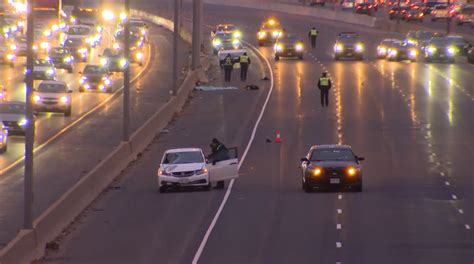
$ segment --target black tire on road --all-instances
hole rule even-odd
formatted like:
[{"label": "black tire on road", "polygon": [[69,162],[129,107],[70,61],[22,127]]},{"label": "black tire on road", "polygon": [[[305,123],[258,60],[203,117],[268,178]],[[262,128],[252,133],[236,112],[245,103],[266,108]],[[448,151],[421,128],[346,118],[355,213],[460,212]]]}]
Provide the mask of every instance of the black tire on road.
[{"label": "black tire on road", "polygon": [[216,189],[224,189],[225,186],[225,182],[223,181],[218,181],[216,185]]},{"label": "black tire on road", "polygon": [[275,62],[276,61],[280,60],[280,57],[275,55],[274,60],[275,58]]},{"label": "black tire on road", "polygon": [[65,117],[70,117],[72,113],[72,108],[71,107],[65,111],[64,114]]},{"label": "black tire on road", "polygon": [[160,186],[159,188],[159,192],[161,193],[165,193],[167,190],[168,189],[164,186]]}]

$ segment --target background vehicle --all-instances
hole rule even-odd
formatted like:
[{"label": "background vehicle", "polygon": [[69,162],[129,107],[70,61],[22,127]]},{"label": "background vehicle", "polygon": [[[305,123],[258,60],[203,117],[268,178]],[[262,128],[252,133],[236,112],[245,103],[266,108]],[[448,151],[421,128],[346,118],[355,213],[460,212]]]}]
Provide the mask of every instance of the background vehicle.
[{"label": "background vehicle", "polygon": [[436,21],[442,19],[447,19],[449,18],[448,7],[447,5],[442,4],[440,5],[435,5],[431,13],[431,21],[435,22]]},{"label": "background vehicle", "polygon": [[417,61],[418,55],[418,50],[415,45],[404,42],[398,41],[398,42],[391,43],[393,44],[387,49],[387,54],[386,59],[389,61],[398,61],[409,60],[413,62]]},{"label": "background vehicle", "polygon": [[80,38],[77,38],[73,39],[66,39],[63,45],[63,47],[67,48],[70,52],[74,59],[77,61],[87,62],[89,51],[87,45],[87,44],[84,39]]},{"label": "background vehicle", "polygon": [[258,43],[259,46],[262,46],[268,43],[275,43],[276,40],[282,35],[283,31],[283,30],[279,23],[274,19],[269,19],[261,25],[257,35]]},{"label": "background vehicle", "polygon": [[425,62],[440,61],[445,61],[451,63],[455,62],[456,48],[452,46],[451,42],[447,38],[439,37],[435,37],[430,40],[424,50],[425,52]]},{"label": "background vehicle", "polygon": [[219,63],[221,67],[222,66],[224,62],[227,55],[230,55],[233,61],[237,61],[243,53],[247,52],[246,51],[243,47],[240,42],[233,43],[229,42],[225,42],[222,46],[218,52]]},{"label": "background vehicle", "polygon": [[56,78],[56,71],[53,64],[52,63],[49,59],[35,59],[33,69],[33,76],[34,80],[55,80]]},{"label": "background vehicle", "polygon": [[355,9],[355,13],[362,14],[372,15],[375,11],[375,6],[371,3],[363,2],[365,3],[360,3],[356,4]]},{"label": "background vehicle", "polygon": [[343,0],[341,6],[343,10],[352,9],[355,7],[355,1],[353,0]]},{"label": "background vehicle", "polygon": [[403,18],[406,22],[415,21],[422,23],[424,19],[424,14],[421,9],[410,9],[404,13]]},{"label": "background vehicle", "polygon": [[11,49],[10,47],[4,45],[0,45],[0,64],[4,64],[9,65],[12,69],[14,66],[14,64],[16,57],[14,53]]},{"label": "background vehicle", "polygon": [[93,90],[104,91],[110,93],[112,92],[112,81],[108,73],[107,68],[99,65],[92,65],[90,64],[85,66],[84,70],[79,74],[83,74],[82,75],[79,82],[80,84],[79,88],[79,92],[83,92]]},{"label": "background vehicle", "polygon": [[4,128],[8,130],[8,135],[25,135],[25,131],[28,121],[26,118],[26,105],[24,102],[12,101],[6,102],[0,102],[0,120],[2,120]]},{"label": "background vehicle", "polygon": [[456,25],[460,26],[466,24],[472,24],[470,23],[474,22],[474,6],[468,6],[470,7],[465,7],[460,10],[457,14],[453,16],[453,20]]},{"label": "background vehicle", "polygon": [[389,19],[391,20],[399,18],[402,19],[407,11],[409,10],[409,7],[404,6],[406,7],[399,6],[401,7],[395,6],[393,6],[389,11]]},{"label": "background vehicle", "polygon": [[34,106],[33,108],[36,113],[45,112],[59,112],[64,113],[64,116],[71,117],[72,109],[72,100],[70,94],[73,90],[70,90],[65,82],[57,81],[44,81],[39,84],[39,86],[35,89],[33,98],[34,100]]},{"label": "background vehicle", "polygon": [[70,40],[84,40],[88,47],[89,48],[93,48],[97,46],[99,42],[99,40],[90,26],[84,25],[75,25],[68,28],[67,32],[67,36],[66,38]]},{"label": "background vehicle", "polygon": [[467,54],[469,50],[472,46],[464,37],[457,35],[448,35],[445,37],[450,44],[450,46],[455,47],[456,49],[456,54],[459,54],[464,56],[467,55]]},{"label": "background vehicle", "polygon": [[71,53],[67,48],[61,47],[54,47],[49,50],[48,55],[48,56],[52,61],[55,68],[65,69],[69,72],[67,73],[72,73],[73,71],[73,66],[74,58]]},{"label": "background vehicle", "polygon": [[380,59],[385,59],[386,57],[388,48],[394,43],[400,41],[396,39],[383,39],[379,44],[377,47],[377,58]]},{"label": "background vehicle", "polygon": [[114,51],[110,48],[106,48],[101,56],[100,62],[102,66],[106,69],[111,72],[123,72],[124,70],[128,65],[127,61],[125,59],[121,53],[121,52]]},{"label": "background vehicle", "polygon": [[87,25],[93,28],[95,28],[102,25],[101,15],[98,9],[96,8],[77,7],[72,10],[70,20],[73,24],[80,24]]},{"label": "background vehicle", "polygon": [[364,160],[364,158],[356,156],[353,152],[350,146],[342,145],[320,145],[311,147],[307,155],[301,159],[302,177],[302,189],[306,192],[310,192],[315,188],[346,187],[358,192],[362,192],[362,169],[359,162]]},{"label": "background vehicle", "polygon": [[325,0],[311,0],[309,4],[310,6],[314,6],[318,5],[323,6],[325,5]]},{"label": "background vehicle", "polygon": [[183,148],[181,149],[170,149],[165,152],[161,161],[157,172],[159,191],[164,192],[170,188],[193,187],[200,187],[209,190],[213,182],[220,182],[233,179],[238,178],[238,157],[236,148],[229,148],[227,158],[213,163],[207,163],[202,150],[198,148]]},{"label": "background vehicle", "polygon": [[[218,52],[224,44],[225,43],[233,43],[234,41],[233,34],[230,32],[218,32],[212,40],[213,52],[213,54],[217,54]],[[237,42],[241,42],[238,40],[237,38]]]},{"label": "background vehicle", "polygon": [[468,52],[467,55],[467,62],[474,64],[474,48],[472,47],[471,47]]},{"label": "background vehicle", "polygon": [[0,86],[0,102],[8,101],[7,100],[7,91],[4,86]]},{"label": "background vehicle", "polygon": [[406,40],[407,42],[415,45],[420,49],[424,49],[429,42],[433,37],[438,37],[441,35],[435,32],[433,32],[420,30],[418,31],[412,31],[408,32],[406,36]]},{"label": "background vehicle", "polygon": [[363,60],[364,56],[364,44],[361,40],[358,34],[351,32],[345,32],[339,34],[338,38],[334,46],[334,59],[337,60],[341,58],[352,58],[358,60]]},{"label": "background vehicle", "polygon": [[279,61],[280,57],[295,57],[301,60],[303,59],[304,49],[303,41],[300,40],[300,39],[293,35],[289,34],[284,34],[280,37],[279,37],[275,44],[274,49],[274,59]]},{"label": "background vehicle", "polygon": [[431,14],[431,13],[436,5],[443,4],[447,5],[447,1],[443,0],[444,1],[438,0],[429,0],[425,2],[424,7],[426,14],[424,15]]},{"label": "background vehicle", "polygon": [[0,118],[0,154],[4,153],[7,151],[8,143],[8,131],[4,125],[3,126],[3,122]]}]

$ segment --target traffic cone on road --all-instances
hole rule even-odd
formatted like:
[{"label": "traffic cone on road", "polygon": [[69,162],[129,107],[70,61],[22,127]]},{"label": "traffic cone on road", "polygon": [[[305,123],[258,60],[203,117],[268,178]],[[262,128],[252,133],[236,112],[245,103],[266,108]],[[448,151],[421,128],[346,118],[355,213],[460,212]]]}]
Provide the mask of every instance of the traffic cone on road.
[{"label": "traffic cone on road", "polygon": [[282,142],[281,135],[279,130],[277,130],[275,142],[277,143],[281,143]]}]

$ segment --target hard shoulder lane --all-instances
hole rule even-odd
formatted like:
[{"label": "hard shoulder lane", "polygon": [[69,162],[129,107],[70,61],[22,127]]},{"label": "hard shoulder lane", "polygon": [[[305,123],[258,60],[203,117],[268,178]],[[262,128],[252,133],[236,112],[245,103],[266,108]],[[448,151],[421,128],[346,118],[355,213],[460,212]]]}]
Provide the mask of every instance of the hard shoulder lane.
[{"label": "hard shoulder lane", "polygon": [[[42,212],[49,206],[107,155],[121,140],[122,101],[119,97],[113,101],[108,103],[91,117],[83,119],[75,126],[45,148],[37,153],[35,160],[35,208],[35,217]],[[150,36],[153,43],[153,60],[148,71],[143,78],[134,85],[131,91],[132,108],[131,115],[131,131],[133,131],[150,117],[162,105],[168,100],[171,82],[165,77],[171,75],[171,69],[161,62],[171,60],[172,38],[170,33],[164,29],[150,25]],[[22,220],[22,200],[23,168],[15,168],[2,178],[0,182],[0,205],[2,209],[0,215],[0,240],[3,244],[9,241],[21,226]],[[180,67],[187,65],[187,60],[180,60]],[[188,49],[183,43],[181,53]],[[85,96],[89,94],[83,94],[82,99],[89,98]],[[21,154],[20,146],[16,153]]]}]

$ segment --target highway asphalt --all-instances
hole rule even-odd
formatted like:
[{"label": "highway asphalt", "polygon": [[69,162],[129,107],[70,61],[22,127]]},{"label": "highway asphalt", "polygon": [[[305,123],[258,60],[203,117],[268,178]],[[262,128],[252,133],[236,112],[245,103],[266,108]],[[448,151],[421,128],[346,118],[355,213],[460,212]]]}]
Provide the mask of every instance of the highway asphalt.
[{"label": "highway asphalt", "polygon": [[[306,40],[307,30],[314,25],[320,29],[318,47],[307,51],[304,61],[284,60],[270,63],[274,73],[275,86],[252,145],[240,170],[240,177],[235,183],[215,225],[211,224],[225,195],[223,191],[158,194],[155,176],[157,163],[165,149],[186,146],[206,146],[211,137],[217,136],[229,145],[246,146],[265,94],[249,97],[248,93],[220,92],[198,95],[165,135],[158,137],[141,159],[114,183],[115,187],[93,204],[60,241],[60,252],[52,252],[44,259],[43,263],[192,263],[201,244],[203,250],[198,263],[440,263],[471,263],[474,259],[474,205],[472,167],[474,122],[472,118],[474,99],[474,65],[467,64],[464,58],[457,58],[457,64],[392,62],[378,61],[375,57],[376,44],[383,38],[401,36],[395,33],[308,18],[254,10],[205,5],[205,22],[209,25],[226,22],[240,25],[246,39],[255,44],[255,34],[261,21],[271,15],[280,20],[288,32],[296,33]],[[342,190],[308,193],[301,191],[300,161],[312,144],[342,143],[351,145],[357,154],[364,157],[364,192],[353,193]],[[364,61],[333,61],[331,49],[339,31],[355,31],[362,35],[366,43],[367,56]],[[322,71],[328,71],[336,85],[330,95],[330,107],[322,109],[316,84]],[[283,143],[267,143],[267,139],[273,139],[277,130],[281,131]],[[263,47],[259,50],[271,61],[272,47]],[[208,239],[202,244],[206,231],[211,231]],[[191,6],[185,5],[188,15]]]},{"label": "highway asphalt", "polygon": [[[66,74],[63,78],[70,83],[74,91],[73,96],[73,115],[69,118],[54,114],[39,114],[36,123],[36,145],[40,147],[43,143],[48,142],[48,144],[36,152],[34,174],[34,189],[35,193],[34,208],[35,217],[39,215],[97,164],[121,141],[122,133],[122,98],[119,94],[115,99],[105,102],[112,95],[104,93],[90,92],[79,94],[77,89],[78,75]],[[171,87],[171,68],[163,61],[170,61],[172,52],[172,36],[170,32],[163,28],[150,24],[150,45],[146,44],[145,55],[150,56],[150,63],[141,67],[132,65],[132,77],[137,75],[138,71],[144,70],[143,76],[136,81],[131,90],[131,131],[133,132],[158,110],[169,98],[169,91]],[[23,167],[21,162],[0,176],[0,242],[3,246],[10,241],[22,226],[23,212]],[[22,137],[11,137],[7,153],[0,155],[3,169],[21,156],[24,148],[24,141]],[[185,68],[188,62],[188,45],[182,42],[181,46],[180,67]],[[117,73],[114,76],[114,92],[122,87],[121,74]],[[96,111],[86,117],[83,115],[97,107]],[[21,99],[19,90],[11,94]],[[78,66],[75,72],[83,69]],[[101,103],[105,103],[102,107],[98,107]]]}]

